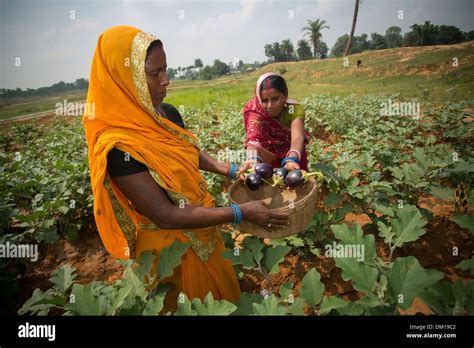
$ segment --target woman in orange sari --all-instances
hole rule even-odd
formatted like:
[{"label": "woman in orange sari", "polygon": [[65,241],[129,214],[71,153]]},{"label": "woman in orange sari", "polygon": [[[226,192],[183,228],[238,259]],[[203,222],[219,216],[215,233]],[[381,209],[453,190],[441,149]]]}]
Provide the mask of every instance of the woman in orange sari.
[{"label": "woman in orange sari", "polygon": [[109,253],[121,259],[137,258],[143,251],[152,250],[159,261],[161,250],[176,241],[192,244],[172,276],[160,281],[173,284],[165,299],[165,310],[176,310],[178,294],[183,291],[189,298],[203,299],[210,291],[215,298],[236,302],[240,297],[240,289],[231,263],[220,255],[225,250],[223,241],[217,229],[218,225],[231,222],[238,223],[244,219],[263,226],[286,224],[287,215],[270,211],[263,202],[257,201],[221,208],[215,208],[214,198],[207,192],[207,185],[200,173],[200,169],[236,177],[236,166],[219,162],[200,149],[196,137],[182,126],[173,114],[173,108],[162,103],[169,83],[166,73],[166,58],[162,42],[156,37],[133,27],[119,26],[105,31],[99,38],[92,63],[87,102],[95,107],[86,109],[83,119],[88,147],[91,183],[94,200],[94,217],[102,240]]}]

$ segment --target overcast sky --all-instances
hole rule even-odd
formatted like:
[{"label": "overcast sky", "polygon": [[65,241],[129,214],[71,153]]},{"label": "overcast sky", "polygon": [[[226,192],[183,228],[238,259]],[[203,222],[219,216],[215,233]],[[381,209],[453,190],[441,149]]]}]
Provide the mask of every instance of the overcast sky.
[{"label": "overcast sky", "polygon": [[[323,39],[331,49],[338,37],[350,31],[354,0],[226,0],[189,0],[185,1],[175,0],[94,0],[77,1],[67,0],[0,0],[0,55],[1,63],[0,88],[36,88],[62,81],[70,82],[82,77],[89,78],[90,65],[98,36],[106,29],[115,25],[132,25],[154,34],[164,42],[169,67],[188,66],[193,64],[195,58],[201,58],[205,64],[211,64],[216,58],[228,63],[236,59],[250,62],[266,60],[263,48],[265,44],[289,38],[295,44],[302,36],[301,28],[305,26],[308,20],[325,19],[331,28],[323,30]],[[474,0],[362,0],[355,35],[375,32],[384,33],[387,27],[398,24],[405,33],[412,24],[430,20],[435,24],[455,25],[464,31],[474,30]],[[15,58],[21,58],[21,67],[15,67]],[[403,10],[403,19],[398,18],[398,10]]]}]

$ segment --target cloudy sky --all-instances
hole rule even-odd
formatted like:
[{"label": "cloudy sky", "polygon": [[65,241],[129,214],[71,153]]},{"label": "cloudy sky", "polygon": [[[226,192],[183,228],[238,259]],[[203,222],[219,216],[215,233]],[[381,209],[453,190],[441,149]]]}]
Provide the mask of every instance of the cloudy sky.
[{"label": "cloudy sky", "polygon": [[[308,20],[325,19],[331,28],[323,31],[323,39],[331,49],[338,37],[350,31],[354,0],[140,0],[46,0],[0,0],[0,55],[1,63],[0,88],[36,88],[62,81],[70,82],[82,77],[89,78],[90,65],[98,36],[107,28],[116,25],[132,25],[157,35],[164,42],[169,67],[188,66],[193,64],[195,58],[201,58],[205,64],[211,64],[216,58],[228,63],[238,58],[246,62],[262,61],[266,59],[263,48],[265,44],[289,38],[295,43],[302,38],[301,28],[305,26]],[[387,27],[398,24],[405,33],[413,23],[422,23],[427,19],[436,24],[455,25],[465,31],[474,30],[474,0],[363,0],[360,7],[356,35],[375,32],[384,33]],[[16,58],[21,58],[21,67],[15,66]],[[403,19],[398,18],[399,9],[403,11]]]}]

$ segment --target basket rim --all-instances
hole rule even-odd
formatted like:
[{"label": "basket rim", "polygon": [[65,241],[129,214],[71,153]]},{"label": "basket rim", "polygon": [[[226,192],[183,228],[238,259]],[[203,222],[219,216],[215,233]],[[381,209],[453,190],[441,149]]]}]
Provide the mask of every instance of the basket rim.
[{"label": "basket rim", "polygon": [[[294,204],[295,208],[297,205],[298,207],[306,203],[306,202],[314,193],[317,189],[316,184],[314,178],[310,177],[307,181],[313,183],[313,186],[311,190],[303,198],[296,202]],[[228,194],[229,200],[233,203],[237,204],[237,203],[235,200],[234,201],[230,195],[234,186],[238,186],[239,182],[244,182],[240,179],[236,181],[229,187]],[[269,209],[272,211],[282,211],[289,210],[289,208],[285,206],[282,207],[274,208]]]}]

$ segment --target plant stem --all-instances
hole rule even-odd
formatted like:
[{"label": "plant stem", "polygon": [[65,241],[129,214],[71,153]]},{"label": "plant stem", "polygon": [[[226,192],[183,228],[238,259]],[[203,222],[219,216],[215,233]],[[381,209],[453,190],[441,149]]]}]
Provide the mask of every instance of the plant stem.
[{"label": "plant stem", "polygon": [[275,289],[271,281],[267,272],[261,267],[260,263],[258,263],[258,270],[265,278],[269,284],[271,288],[272,292],[272,293],[276,293]]},{"label": "plant stem", "polygon": [[388,263],[390,264],[393,256],[394,251],[396,248],[397,247],[393,246],[391,248],[390,246],[390,251]]}]

